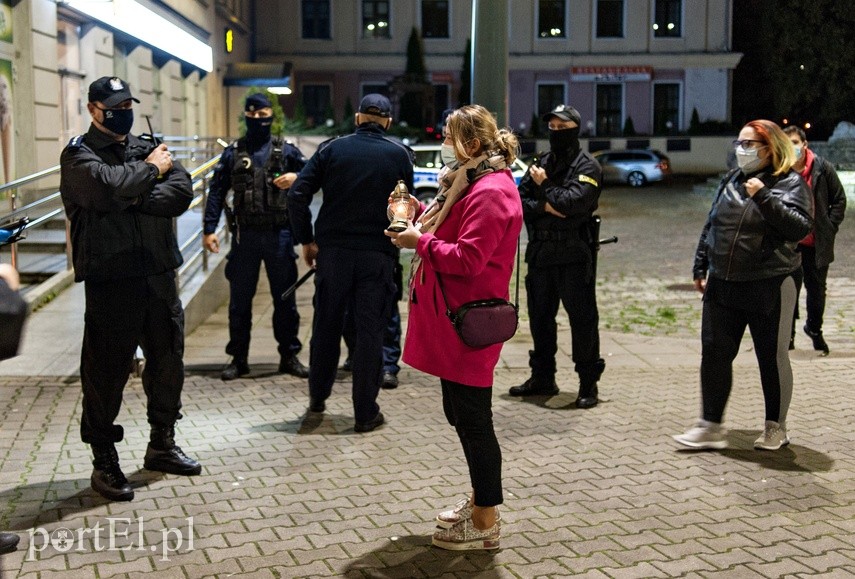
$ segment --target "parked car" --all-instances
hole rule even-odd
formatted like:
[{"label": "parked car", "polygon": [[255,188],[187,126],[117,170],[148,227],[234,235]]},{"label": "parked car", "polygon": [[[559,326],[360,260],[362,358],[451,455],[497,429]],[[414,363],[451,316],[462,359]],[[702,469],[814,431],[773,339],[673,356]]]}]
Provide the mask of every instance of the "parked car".
[{"label": "parked car", "polygon": [[658,150],[636,149],[610,150],[598,151],[592,154],[602,166],[604,182],[616,182],[628,184],[634,187],[640,187],[650,182],[662,181],[671,175],[671,166],[669,158]]},{"label": "parked car", "polygon": [[[416,145],[411,147],[415,153],[414,180],[415,194],[420,201],[428,203],[433,199],[439,187],[437,176],[443,164],[440,153],[441,144],[434,145]],[[511,166],[511,170],[517,185],[528,169],[528,165],[518,158]]]}]

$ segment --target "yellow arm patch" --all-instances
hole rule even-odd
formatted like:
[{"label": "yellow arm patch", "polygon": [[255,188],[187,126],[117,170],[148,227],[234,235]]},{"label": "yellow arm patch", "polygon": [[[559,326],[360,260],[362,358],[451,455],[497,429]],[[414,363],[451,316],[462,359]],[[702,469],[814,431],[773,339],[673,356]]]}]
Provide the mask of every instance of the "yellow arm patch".
[{"label": "yellow arm patch", "polygon": [[596,187],[598,186],[598,182],[594,179],[593,178],[586,175],[579,175],[578,179],[582,182],[588,183]]}]

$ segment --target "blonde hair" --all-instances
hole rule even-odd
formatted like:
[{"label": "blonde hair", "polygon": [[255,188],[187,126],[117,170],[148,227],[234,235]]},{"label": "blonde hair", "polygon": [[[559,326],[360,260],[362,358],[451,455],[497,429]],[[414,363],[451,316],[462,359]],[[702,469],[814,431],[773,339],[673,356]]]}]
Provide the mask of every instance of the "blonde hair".
[{"label": "blonde hair", "polygon": [[796,161],[794,149],[792,144],[787,136],[781,128],[775,123],[771,121],[762,119],[747,122],[745,126],[753,129],[764,143],[769,147],[770,153],[770,163],[774,170],[773,175],[781,175],[789,171]]},{"label": "blonde hair", "polygon": [[[448,117],[446,123],[446,130],[451,137],[456,152],[468,160],[485,152],[492,154],[501,154],[508,166],[516,159],[518,148],[518,140],[509,128],[498,129],[494,116],[484,107],[480,105],[467,105],[453,111]],[[466,146],[477,139],[481,147],[471,156],[466,153]]]}]

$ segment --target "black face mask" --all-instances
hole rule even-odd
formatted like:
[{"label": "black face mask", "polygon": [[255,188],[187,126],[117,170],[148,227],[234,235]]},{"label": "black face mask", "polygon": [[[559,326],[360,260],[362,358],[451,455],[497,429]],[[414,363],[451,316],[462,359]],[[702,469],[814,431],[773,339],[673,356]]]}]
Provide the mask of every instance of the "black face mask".
[{"label": "black face mask", "polygon": [[580,149],[579,138],[579,127],[565,129],[557,130],[549,130],[549,136],[550,148],[553,153],[561,154]]},{"label": "black face mask", "polygon": [[133,109],[101,109],[104,114],[104,118],[101,124],[108,130],[117,135],[126,135],[130,133],[134,120],[134,116]]},{"label": "black face mask", "polygon": [[247,117],[245,118],[247,129],[247,140],[258,143],[266,141],[270,138],[273,119],[273,117],[267,117],[255,118]]}]

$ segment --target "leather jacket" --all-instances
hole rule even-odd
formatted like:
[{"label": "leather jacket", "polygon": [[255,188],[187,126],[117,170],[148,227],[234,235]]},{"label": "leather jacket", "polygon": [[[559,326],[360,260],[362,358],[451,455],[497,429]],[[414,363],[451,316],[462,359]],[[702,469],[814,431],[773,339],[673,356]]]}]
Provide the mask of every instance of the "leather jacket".
[{"label": "leather jacket", "polygon": [[[751,281],[789,274],[801,266],[800,255],[796,250],[797,243],[813,228],[813,201],[811,193],[806,184],[797,173],[791,170],[782,175],[774,176],[766,172],[768,168],[760,172],[746,175],[739,169],[733,169],[720,183],[706,223],[701,234],[694,261],[693,274],[695,279],[702,279],[708,276],[730,281]],[[759,177],[765,185],[751,198],[745,192],[745,182],[752,177]]]}]

